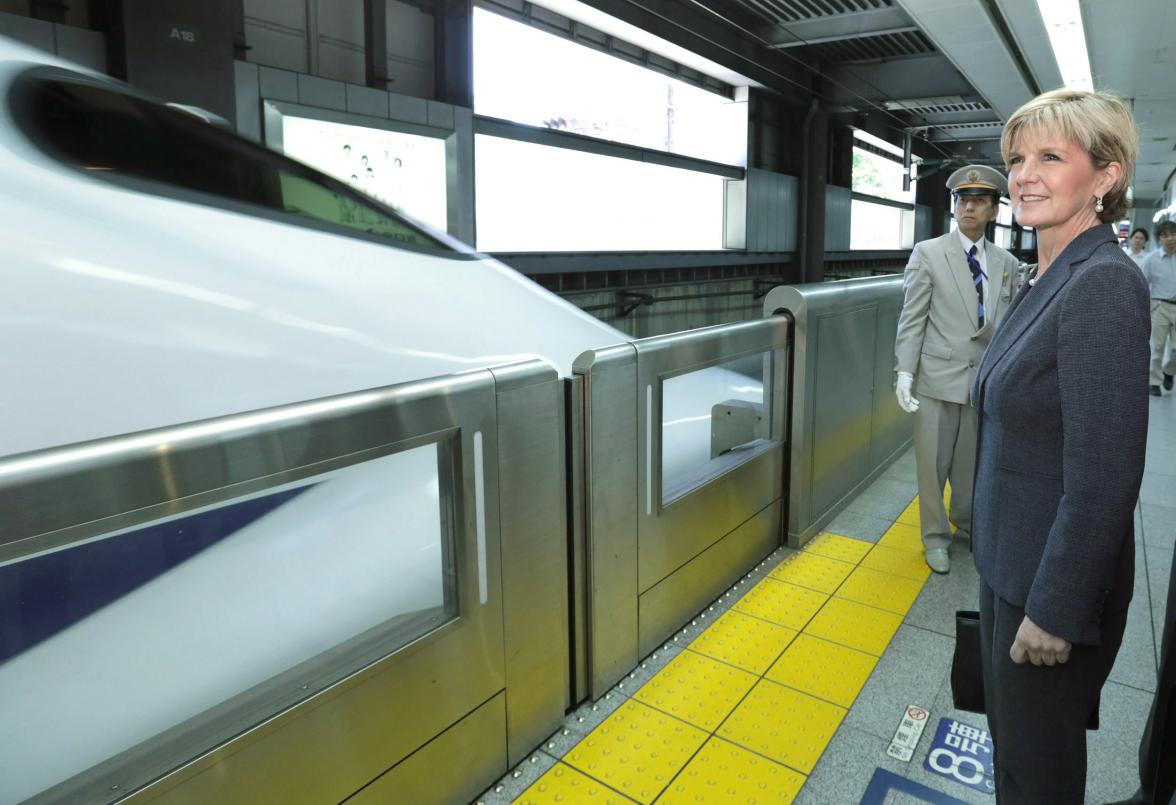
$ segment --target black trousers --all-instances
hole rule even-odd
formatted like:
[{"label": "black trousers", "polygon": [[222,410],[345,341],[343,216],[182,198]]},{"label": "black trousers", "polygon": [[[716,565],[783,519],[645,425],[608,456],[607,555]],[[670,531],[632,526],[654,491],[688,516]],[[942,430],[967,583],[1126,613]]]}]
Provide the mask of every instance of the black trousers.
[{"label": "black trousers", "polygon": [[1103,615],[1100,646],[1073,646],[1068,663],[1051,667],[1014,663],[1008,653],[1025,614],[1024,610],[1001,599],[981,580],[980,591],[981,649],[987,716],[993,741],[996,800],[1000,805],[1083,805],[1087,771],[1086,721],[1098,702],[1100,691],[1110,672],[1119,649],[1126,624],[1127,609]]}]

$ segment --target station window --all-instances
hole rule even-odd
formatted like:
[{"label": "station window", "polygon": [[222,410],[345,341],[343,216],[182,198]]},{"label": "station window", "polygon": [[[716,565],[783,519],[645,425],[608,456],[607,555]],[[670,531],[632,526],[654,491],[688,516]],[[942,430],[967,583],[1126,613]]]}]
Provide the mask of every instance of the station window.
[{"label": "station window", "polygon": [[746,166],[747,104],[727,97],[480,8],[475,8],[473,57],[474,93],[476,114],[733,165]]},{"label": "station window", "polygon": [[883,251],[913,248],[915,215],[913,210],[885,204],[873,203],[864,200],[854,199],[851,203],[850,236],[850,250]]},{"label": "station window", "polygon": [[1012,238],[1012,223],[1013,219],[1010,203],[1006,200],[1002,198],[1000,205],[995,225],[995,231],[994,240],[997,245],[1006,249],[1011,248]]},{"label": "station window", "polygon": [[912,248],[914,239],[914,206],[918,160],[912,157],[911,178],[908,189],[902,188],[905,174],[902,149],[864,131],[855,131],[852,158],[852,189],[854,193],[850,214],[850,250],[884,251]]},{"label": "station window", "polygon": [[718,175],[479,134],[475,138],[477,246],[480,251],[575,251],[716,250],[723,249],[725,178]]},{"label": "station window", "polygon": [[915,200],[915,193],[918,158],[912,158],[912,177],[909,189],[903,190],[903,178],[904,174],[902,149],[864,131],[854,131],[852,178],[852,188],[854,192],[898,202],[913,204]]}]

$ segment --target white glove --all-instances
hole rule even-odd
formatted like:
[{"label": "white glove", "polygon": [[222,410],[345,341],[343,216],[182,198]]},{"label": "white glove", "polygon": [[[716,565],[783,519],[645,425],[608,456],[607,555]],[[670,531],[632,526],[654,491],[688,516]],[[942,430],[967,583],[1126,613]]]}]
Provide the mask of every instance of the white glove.
[{"label": "white glove", "polygon": [[898,371],[895,392],[899,406],[906,412],[913,414],[919,409],[919,401],[913,397],[911,393],[911,389],[913,381],[913,376],[911,373]]}]

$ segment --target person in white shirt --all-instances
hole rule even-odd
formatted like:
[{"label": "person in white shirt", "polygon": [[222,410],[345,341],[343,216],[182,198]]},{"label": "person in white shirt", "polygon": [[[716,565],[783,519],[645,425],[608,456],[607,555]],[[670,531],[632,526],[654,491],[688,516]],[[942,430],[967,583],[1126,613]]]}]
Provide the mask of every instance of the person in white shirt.
[{"label": "person in white shirt", "polygon": [[[916,245],[904,272],[904,302],[898,325],[895,350],[897,375],[895,392],[901,409],[915,415],[915,443],[922,537],[927,565],[937,573],[948,573],[952,523],[963,540],[970,536],[977,421],[969,396],[979,360],[1010,300],[1018,262],[1010,253],[985,239],[985,228],[998,214],[1000,194],[1007,193],[1007,181],[1001,173],[988,166],[970,165],[953,172],[946,185],[952,191],[958,230]],[[952,484],[950,517],[942,500],[947,480]]]},{"label": "person in white shirt", "polygon": [[[1161,248],[1148,254],[1140,268],[1148,282],[1151,299],[1151,347],[1152,351],[1149,378],[1150,393],[1154,396],[1162,396],[1161,387],[1169,391],[1173,390],[1173,377],[1176,372],[1176,221],[1169,220],[1159,223],[1156,229],[1157,237]],[[1165,348],[1170,342],[1171,350],[1166,361],[1164,360]]]},{"label": "person in white shirt", "polygon": [[1132,232],[1128,242],[1124,249],[1125,253],[1141,268],[1144,260],[1149,253],[1147,246],[1149,238],[1149,234],[1147,230],[1143,228],[1136,228]]}]

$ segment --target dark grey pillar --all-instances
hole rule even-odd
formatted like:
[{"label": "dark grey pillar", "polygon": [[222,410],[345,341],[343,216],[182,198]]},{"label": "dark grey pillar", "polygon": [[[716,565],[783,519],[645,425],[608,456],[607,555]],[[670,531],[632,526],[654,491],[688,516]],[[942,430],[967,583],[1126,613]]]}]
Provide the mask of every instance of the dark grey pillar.
[{"label": "dark grey pillar", "polygon": [[122,0],[119,18],[126,79],[130,84],[143,88],[165,101],[198,106],[234,122],[235,116],[234,33],[237,6],[233,0],[205,0],[195,3],[185,0]]},{"label": "dark grey pillar", "polygon": [[947,205],[949,197],[946,187],[946,183],[949,172],[941,169],[919,179],[916,189],[916,203],[929,207],[931,211],[931,219],[928,238],[940,236],[945,233],[944,218],[948,211]]},{"label": "dark grey pillar", "polygon": [[364,0],[365,83],[370,87],[382,90],[388,90],[387,27],[387,0]]},{"label": "dark grey pillar", "polygon": [[435,0],[434,33],[435,99],[452,105],[473,108],[472,46],[472,0]]},{"label": "dark grey pillar", "polygon": [[804,213],[802,217],[800,270],[802,282],[809,283],[822,282],[824,278],[825,248],[825,205],[827,181],[827,167],[829,163],[829,135],[828,112],[814,106],[806,115],[806,156],[802,169],[802,203]]}]

